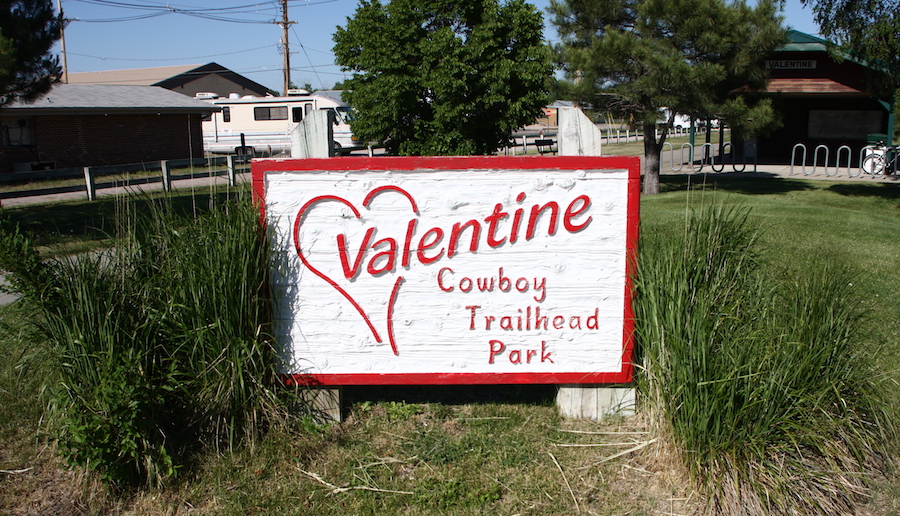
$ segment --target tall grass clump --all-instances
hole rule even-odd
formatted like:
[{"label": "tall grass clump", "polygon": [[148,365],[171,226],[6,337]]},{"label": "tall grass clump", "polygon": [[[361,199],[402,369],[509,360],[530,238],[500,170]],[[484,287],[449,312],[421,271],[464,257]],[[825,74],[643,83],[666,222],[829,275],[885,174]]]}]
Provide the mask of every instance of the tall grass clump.
[{"label": "tall grass clump", "polygon": [[46,384],[52,396],[47,418],[61,451],[72,464],[91,468],[115,486],[154,484],[175,474],[195,450],[229,448],[254,439],[276,412],[276,354],[270,337],[269,252],[258,210],[248,201],[225,202],[197,216],[179,215],[165,199],[144,213],[123,208],[115,249],[46,261],[40,260],[28,236],[8,226],[1,236],[0,268],[10,275],[12,286],[32,309],[55,367]]},{"label": "tall grass clump", "polygon": [[854,293],[852,272],[836,258],[813,260],[803,266],[780,269],[762,258],[746,211],[716,207],[690,214],[683,234],[659,232],[643,235],[635,300],[640,387],[660,432],[667,436],[695,482],[708,489],[710,514],[849,514],[865,496],[873,473],[887,466],[896,449],[897,428],[896,415],[884,373],[877,368],[877,349],[864,339],[865,303]]}]

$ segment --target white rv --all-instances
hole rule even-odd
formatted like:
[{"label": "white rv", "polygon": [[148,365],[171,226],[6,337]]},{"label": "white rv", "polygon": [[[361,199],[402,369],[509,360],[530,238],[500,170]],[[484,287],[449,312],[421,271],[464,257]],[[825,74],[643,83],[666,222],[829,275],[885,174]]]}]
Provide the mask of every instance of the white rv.
[{"label": "white rv", "polygon": [[[212,94],[198,93],[195,97],[222,108],[203,119],[202,125],[204,148],[207,152],[227,154],[237,153],[274,154],[289,153],[291,148],[291,132],[311,111],[325,109],[334,111],[335,124],[333,130],[335,150],[341,152],[364,147],[363,143],[354,139],[349,124],[352,114],[351,107],[340,98],[341,91],[323,91],[312,93],[301,91],[291,91],[287,97],[258,97],[252,96],[220,98]],[[238,151],[243,146],[243,152]]]}]

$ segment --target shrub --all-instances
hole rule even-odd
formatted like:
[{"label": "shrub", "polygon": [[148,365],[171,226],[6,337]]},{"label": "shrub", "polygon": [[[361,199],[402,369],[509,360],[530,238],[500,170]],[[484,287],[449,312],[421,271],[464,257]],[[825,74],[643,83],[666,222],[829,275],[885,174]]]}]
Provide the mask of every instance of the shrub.
[{"label": "shrub", "polygon": [[871,348],[862,344],[863,302],[853,293],[851,272],[836,260],[821,260],[787,273],[761,264],[753,230],[744,211],[711,208],[691,216],[684,233],[643,237],[636,288],[635,313],[641,371],[639,385],[663,432],[667,433],[694,479],[709,488],[711,512],[727,514],[851,514],[872,470],[885,464],[894,451],[897,431],[890,395],[876,366]]},{"label": "shrub", "polygon": [[89,467],[115,485],[154,484],[174,474],[190,452],[200,446],[232,447],[257,435],[277,406],[274,392],[276,356],[269,334],[270,306],[268,287],[269,249],[257,209],[247,200],[223,203],[196,217],[179,215],[163,200],[147,213],[129,213],[120,221],[121,233],[113,250],[41,262],[27,237],[13,227],[2,234],[0,268],[11,275],[13,287],[38,311],[37,321],[57,367],[47,384],[53,394],[48,419],[69,463]]}]

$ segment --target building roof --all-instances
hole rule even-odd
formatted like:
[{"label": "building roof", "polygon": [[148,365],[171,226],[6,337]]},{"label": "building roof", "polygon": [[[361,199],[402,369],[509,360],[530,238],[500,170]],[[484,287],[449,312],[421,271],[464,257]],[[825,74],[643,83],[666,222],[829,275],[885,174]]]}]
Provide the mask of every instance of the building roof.
[{"label": "building roof", "polygon": [[768,81],[765,91],[789,94],[851,94],[868,95],[867,93],[858,89],[848,86],[827,78],[773,78]]},{"label": "building roof", "polygon": [[779,50],[784,51],[824,51],[828,50],[828,41],[796,30],[789,30],[787,33],[788,42]]},{"label": "building roof", "polygon": [[67,74],[68,84],[94,84],[158,86],[168,89],[172,89],[189,83],[201,77],[209,75],[218,75],[235,83],[249,90],[264,94],[268,91],[266,87],[213,62],[214,63],[147,68],[71,73]]},{"label": "building roof", "polygon": [[149,68],[70,73],[68,75],[68,84],[96,84],[119,85],[152,86],[161,81],[190,72],[201,65],[190,65],[172,66]]},{"label": "building roof", "polygon": [[49,92],[31,103],[19,101],[7,105],[0,109],[0,113],[14,111],[18,114],[56,114],[64,112],[94,113],[123,112],[135,113],[142,112],[167,113],[202,113],[220,110],[211,104],[156,86],[136,86],[81,84],[56,84]]}]

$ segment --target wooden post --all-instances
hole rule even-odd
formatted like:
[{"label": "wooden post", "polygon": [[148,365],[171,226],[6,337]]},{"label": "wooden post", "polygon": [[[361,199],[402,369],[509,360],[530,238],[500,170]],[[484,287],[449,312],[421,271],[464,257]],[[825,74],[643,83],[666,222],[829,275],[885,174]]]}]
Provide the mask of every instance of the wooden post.
[{"label": "wooden post", "polygon": [[322,424],[338,423],[343,421],[342,404],[343,387],[310,387],[304,394],[303,399],[312,407],[316,422]]},{"label": "wooden post", "polygon": [[171,188],[171,175],[168,161],[164,160],[160,162],[160,164],[162,175],[162,180],[163,188],[165,192],[170,192]]},{"label": "wooden post", "polygon": [[614,386],[599,384],[575,384],[571,385],[560,385],[557,396],[556,405],[561,415],[571,418],[580,419],[600,420],[609,416],[627,416],[635,414],[636,404],[636,393],[633,386]]},{"label": "wooden post", "polygon": [[226,163],[228,178],[228,182],[229,186],[236,186],[236,172],[235,155],[228,155],[226,158]]},{"label": "wooden post", "polygon": [[87,200],[94,201],[96,194],[96,189],[94,177],[92,172],[91,167],[84,167],[83,169],[86,185]]}]

